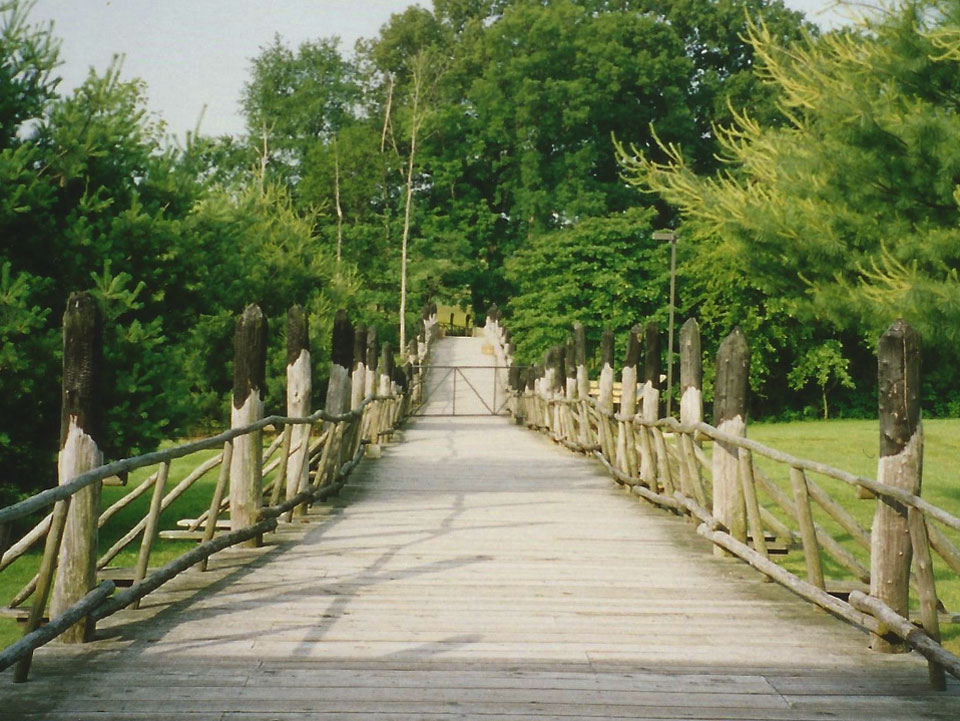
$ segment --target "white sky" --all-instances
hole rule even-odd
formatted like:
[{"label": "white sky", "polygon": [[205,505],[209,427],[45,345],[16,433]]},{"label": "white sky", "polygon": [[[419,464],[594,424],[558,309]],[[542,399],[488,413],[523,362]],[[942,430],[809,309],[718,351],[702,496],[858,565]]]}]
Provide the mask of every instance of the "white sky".
[{"label": "white sky", "polygon": [[[114,54],[125,54],[124,77],[139,77],[147,82],[150,107],[167,121],[169,130],[181,138],[195,127],[206,105],[200,129],[205,134],[243,133],[243,122],[239,113],[239,99],[252,57],[278,33],[292,46],[308,39],[339,35],[344,48],[351,49],[358,38],[374,36],[391,15],[414,3],[432,7],[430,0],[417,3],[406,0],[37,0],[31,17],[35,21],[54,20],[54,33],[62,40],[61,91],[66,92],[81,84],[91,66],[102,72]],[[831,0],[786,0],[787,5],[813,14],[832,4]],[[823,26],[838,22],[836,13],[811,16]]]}]

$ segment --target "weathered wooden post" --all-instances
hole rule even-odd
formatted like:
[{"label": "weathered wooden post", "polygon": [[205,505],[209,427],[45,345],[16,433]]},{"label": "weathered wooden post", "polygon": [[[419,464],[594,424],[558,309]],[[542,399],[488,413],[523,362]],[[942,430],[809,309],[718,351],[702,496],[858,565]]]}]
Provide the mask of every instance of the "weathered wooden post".
[{"label": "weathered wooden post", "polygon": [[[311,413],[312,383],[312,368],[309,347],[308,316],[303,307],[295,304],[288,309],[286,327],[287,364],[286,368],[287,386],[287,415],[291,417],[305,417]],[[291,428],[290,447],[295,449],[287,459],[285,499],[290,499],[309,485],[309,465],[306,460],[311,432],[311,426],[299,423]]]},{"label": "weathered wooden post", "polygon": [[522,368],[512,364],[509,369],[509,375],[508,379],[512,397],[511,406],[512,415],[515,425],[523,425],[525,418],[525,411],[523,397],[524,380],[523,375]]},{"label": "weathered wooden post", "polygon": [[[94,298],[88,293],[71,293],[63,318],[63,366],[60,447],[58,462],[59,483],[63,485],[82,473],[103,464],[103,457],[98,445],[102,427],[100,402],[102,355],[102,320]],[[50,617],[55,617],[80,600],[96,585],[96,563],[98,547],[98,521],[100,510],[101,482],[96,482],[75,493],[70,501],[61,543],[55,583],[50,605]],[[63,643],[80,643],[92,640],[96,624],[88,618],[81,621],[60,636]]]},{"label": "weathered wooden post", "polygon": [[[237,323],[234,346],[234,379],[231,427],[236,428],[254,423],[262,417],[265,370],[267,322],[260,308],[252,303],[244,310]],[[262,504],[262,433],[257,431],[240,436],[235,439],[230,471],[230,510],[231,530],[239,530],[255,524]],[[244,543],[248,546],[257,546],[261,542],[258,537]]]},{"label": "weathered wooden post", "polygon": [[[657,322],[648,322],[644,328],[644,357],[641,416],[645,423],[655,423],[659,417],[660,334]],[[652,429],[640,426],[640,442],[642,454],[640,466],[640,477],[654,493],[658,490],[657,473],[657,457]]]},{"label": "weathered wooden post", "polygon": [[680,420],[682,425],[693,425],[702,421],[703,414],[701,385],[702,381],[702,362],[700,332],[698,322],[693,318],[689,318],[682,327],[680,333],[680,385],[681,389],[680,408]]},{"label": "weathered wooden post", "polygon": [[[893,323],[881,337],[878,346],[880,453],[877,475],[878,482],[900,488],[912,494],[919,494],[921,487],[923,436],[919,402],[920,378],[920,343],[918,334],[901,319]],[[871,534],[871,594],[902,616],[909,617],[909,578],[912,553],[907,508],[892,499],[878,496]],[[873,635],[870,648],[883,653],[904,652],[907,648],[897,637]]]},{"label": "weathered wooden post", "polygon": [[[699,325],[693,317],[684,323],[680,333],[680,385],[681,389],[680,408],[680,422],[685,427],[691,427],[703,421],[702,390],[702,355]],[[702,507],[706,507],[707,503],[699,464],[694,447],[696,431],[679,435],[683,462],[681,466],[681,483],[683,493],[689,497],[695,498]]]},{"label": "weathered wooden post", "polygon": [[[328,384],[324,408],[328,413],[341,414],[347,410],[350,402],[351,382],[349,375],[353,360],[354,330],[345,310],[341,309],[335,313],[331,341],[331,359]],[[328,422],[324,425],[330,434],[327,444],[330,450],[325,456],[321,465],[324,470],[324,476],[328,482],[335,482],[342,462],[342,453],[347,425],[343,422],[338,423]]]},{"label": "weathered wooden post", "polygon": [[625,474],[633,478],[637,476],[636,450],[634,428],[632,419],[636,413],[637,371],[640,355],[640,337],[642,330],[639,325],[635,325],[630,329],[625,360],[621,373],[621,390],[620,419],[618,423],[617,449],[616,454],[618,468]]},{"label": "weathered wooden post", "polygon": [[575,340],[568,336],[563,348],[565,380],[562,396],[567,402],[560,406],[562,410],[563,432],[564,437],[571,443],[575,443],[578,437],[574,407],[570,402],[576,400],[578,391],[577,378],[577,356]]},{"label": "weathered wooden post", "polygon": [[[378,362],[378,341],[376,327],[372,326],[367,330],[366,348],[366,360],[365,399],[371,399],[376,395],[377,381],[378,374],[377,370]],[[378,419],[381,402],[375,401],[369,406],[369,410],[365,415],[363,432],[369,444],[367,448],[367,456],[371,458],[379,458],[381,453],[378,434]]]},{"label": "weathered wooden post", "polygon": [[564,428],[563,404],[556,402],[565,397],[566,377],[566,365],[565,361],[566,353],[564,344],[554,345],[554,381],[551,390],[551,398],[554,402],[552,409],[552,427],[555,439],[563,438]]},{"label": "weathered wooden post", "polygon": [[[378,394],[382,396],[390,396],[393,392],[392,386],[394,370],[394,353],[391,343],[386,341],[382,344],[381,355],[381,361],[379,365],[379,383]],[[392,427],[392,407],[393,403],[390,399],[381,402],[380,407],[378,435],[388,435]]]},{"label": "weathered wooden post", "polygon": [[362,324],[358,324],[354,330],[353,353],[353,370],[351,376],[351,409],[357,409],[364,400],[365,390],[366,368],[365,359],[366,327]]},{"label": "weathered wooden post", "polygon": [[598,399],[600,438],[601,451],[609,463],[615,463],[616,445],[613,428],[609,415],[613,413],[614,405],[613,396],[614,374],[614,335],[611,329],[604,329],[601,340],[601,369],[598,387]]},{"label": "weathered wooden post", "polygon": [[525,380],[525,389],[523,394],[525,414],[525,421],[528,428],[536,428],[538,421],[536,398],[537,370],[535,366],[530,366],[526,369]]},{"label": "weathered wooden post", "polygon": [[349,381],[349,376],[353,360],[354,330],[348,318],[345,310],[341,309],[335,313],[332,333],[331,359],[329,381],[327,390],[325,410],[331,413],[340,414],[347,409],[351,391]]},{"label": "weathered wooden post", "polygon": [[544,412],[543,427],[553,436],[556,432],[555,419],[555,406],[553,402],[559,382],[561,360],[560,360],[557,346],[551,346],[546,353],[543,360],[543,371],[540,382],[541,394]]},{"label": "weathered wooden post", "polygon": [[377,365],[378,365],[378,336],[376,326],[372,326],[367,329],[366,346],[366,361],[365,398],[372,398],[376,393]]},{"label": "weathered wooden post", "polygon": [[[715,425],[721,432],[738,436],[746,436],[746,410],[749,364],[749,349],[744,335],[738,326],[725,338],[718,351],[714,407]],[[714,445],[712,464],[713,486],[713,515],[720,520],[734,538],[746,543],[746,513],[744,496],[739,479],[739,448],[718,441]],[[720,556],[729,556],[721,547],[715,545],[714,554]]]},{"label": "weathered wooden post", "polygon": [[585,327],[580,323],[573,323],[573,335],[575,347],[576,375],[577,396],[580,400],[579,409],[579,434],[578,439],[580,444],[585,447],[595,445],[596,441],[591,432],[589,399],[590,399],[589,376],[586,361],[586,340]]}]

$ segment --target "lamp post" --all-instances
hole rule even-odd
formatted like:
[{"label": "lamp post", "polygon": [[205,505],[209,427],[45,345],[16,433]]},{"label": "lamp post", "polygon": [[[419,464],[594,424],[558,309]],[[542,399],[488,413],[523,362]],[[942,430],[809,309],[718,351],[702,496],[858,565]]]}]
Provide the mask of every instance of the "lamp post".
[{"label": "lamp post", "polygon": [[668,330],[667,371],[667,382],[666,415],[671,416],[672,398],[673,359],[674,314],[675,308],[676,264],[676,256],[677,232],[672,230],[654,231],[653,240],[670,242],[671,248],[670,275],[670,296]]}]

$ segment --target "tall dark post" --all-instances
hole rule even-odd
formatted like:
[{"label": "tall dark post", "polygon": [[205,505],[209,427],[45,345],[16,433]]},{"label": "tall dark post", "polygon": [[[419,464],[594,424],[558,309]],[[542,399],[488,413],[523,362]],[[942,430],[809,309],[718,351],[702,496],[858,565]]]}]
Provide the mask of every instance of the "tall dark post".
[{"label": "tall dark post", "polygon": [[378,360],[378,336],[376,326],[370,326],[367,331],[366,344],[366,371],[365,394],[365,398],[372,398],[376,393],[376,384]]},{"label": "tall dark post", "polygon": [[[304,417],[310,415],[312,396],[312,367],[309,343],[308,316],[303,306],[295,305],[288,309],[286,324],[287,364],[287,415],[291,417]],[[309,467],[305,461],[310,432],[309,426],[305,424],[297,424],[292,427],[290,437],[291,448],[295,448],[287,460],[285,498],[291,498],[309,485]]]},{"label": "tall dark post", "polygon": [[[877,478],[879,482],[898,487],[912,494],[919,494],[921,486],[923,439],[919,400],[920,380],[920,339],[914,329],[901,319],[893,323],[881,337],[878,346],[878,362],[880,445]],[[907,507],[881,495],[877,501],[871,536],[871,594],[902,616],[909,617],[909,580],[912,552]],[[907,647],[896,637],[872,636],[871,647],[878,652],[891,653],[906,651]]]},{"label": "tall dark post", "polygon": [[[248,306],[237,321],[234,348],[234,380],[231,425],[234,429],[254,423],[262,417],[265,374],[267,321],[260,308],[253,304]],[[238,530],[256,524],[262,503],[262,433],[258,431],[235,438],[230,471],[230,507],[231,529]],[[253,546],[259,545],[259,538],[245,544]]]},{"label": "tall dark post", "polygon": [[353,366],[351,374],[351,399],[350,406],[352,410],[359,407],[363,400],[364,396],[366,369],[365,358],[366,346],[365,348],[367,328],[361,323],[355,326],[353,342]]},{"label": "tall dark post", "polygon": [[[103,464],[103,457],[98,445],[102,430],[101,387],[102,351],[102,321],[95,299],[88,293],[72,293],[69,298],[63,318],[63,373],[59,471],[59,484],[65,484],[79,474]],[[66,517],[50,610],[51,617],[58,615],[77,602],[96,585],[96,566],[101,489],[101,483],[95,483],[73,494]],[[66,643],[80,643],[93,638],[94,622],[86,618],[63,634],[60,640]]]},{"label": "tall dark post", "polygon": [[[636,413],[637,383],[637,370],[641,351],[640,340],[643,330],[639,325],[634,325],[631,329],[628,340],[625,361],[621,373],[621,395],[620,414],[623,419],[632,418]],[[636,476],[638,472],[636,454],[635,435],[633,431],[633,424],[619,420],[616,452],[617,466],[624,473],[632,477]]]},{"label": "tall dark post", "polygon": [[[733,435],[742,436],[746,435],[746,419],[749,361],[750,354],[745,336],[739,328],[735,328],[722,343],[718,351],[714,407],[715,425],[720,431]],[[714,447],[712,462],[713,488],[713,513],[736,539],[746,543],[746,516],[745,501],[738,474],[739,462],[738,448],[717,442]],[[729,554],[715,546],[715,553],[722,556]]]},{"label": "tall dark post", "polygon": [[[648,423],[655,423],[659,417],[660,346],[660,330],[657,322],[648,322],[644,328],[644,361],[642,383],[642,419]],[[639,472],[640,478],[654,491],[658,491],[657,454],[653,431],[645,427],[640,430],[640,442],[642,453]]]},{"label": "tall dark post", "polygon": [[703,417],[702,404],[702,357],[699,325],[694,318],[689,318],[682,327],[680,334],[680,386],[681,390],[680,407],[680,420],[683,425],[691,425],[701,422]]},{"label": "tall dark post", "polygon": [[329,412],[337,414],[343,413],[348,407],[350,396],[350,385],[349,376],[353,362],[354,330],[345,310],[340,309],[335,314],[332,332],[330,373],[327,391],[325,409]]}]

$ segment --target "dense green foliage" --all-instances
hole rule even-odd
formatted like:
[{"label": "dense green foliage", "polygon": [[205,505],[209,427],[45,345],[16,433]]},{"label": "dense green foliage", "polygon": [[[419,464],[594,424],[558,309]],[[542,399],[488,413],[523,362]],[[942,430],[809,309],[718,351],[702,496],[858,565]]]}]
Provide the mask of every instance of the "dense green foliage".
[{"label": "dense green foliage", "polygon": [[522,360],[531,361],[582,321],[593,344],[606,326],[623,335],[634,322],[667,321],[669,245],[651,240],[654,228],[679,228],[678,318],[699,317],[708,356],[736,323],[751,339],[754,411],[767,416],[873,413],[874,338],[894,316],[903,315],[920,329],[926,346],[926,409],[940,414],[960,410],[951,395],[960,321],[956,97],[960,97],[960,10],[956,1],[908,3],[855,31],[823,35],[778,0],[434,0],[432,9],[410,6],[349,53],[336,38],[319,37],[293,48],[278,37],[254,58],[242,99],[248,135],[170,142],[162,122],[146,113],[142,84],[124,79],[118,64],[90,76],[82,88],[64,95],[57,88],[58,47],[50,28],[31,25],[25,2],[0,0],[0,392],[2,486],[32,487],[52,480],[59,401],[59,318],[69,291],[94,291],[107,319],[109,455],[128,453],[226,418],[233,318],[248,302],[260,302],[271,321],[268,402],[275,409],[283,396],[282,316],[292,302],[308,305],[321,374],[332,314],[340,306],[393,340],[398,336],[401,240],[408,236],[407,329],[427,300],[465,304],[479,318],[492,301],[505,310]]},{"label": "dense green foliage", "polygon": [[780,127],[758,122],[749,106],[719,135],[727,167],[721,175],[705,176],[687,162],[683,150],[663,144],[668,160],[660,163],[641,147],[621,151],[632,181],[650,187],[682,211],[684,238],[692,246],[684,263],[685,310],[698,315],[711,335],[739,323],[751,339],[755,363],[754,386],[775,410],[786,403],[774,381],[787,374],[795,387],[801,378],[827,385],[807,369],[810,358],[832,357],[835,370],[848,361],[861,398],[872,405],[873,349],[882,330],[898,317],[904,317],[920,331],[925,347],[926,411],[956,413],[957,336],[960,331],[960,233],[957,189],[960,175],[955,139],[960,133],[957,111],[960,86],[960,7],[954,2],[912,2],[867,22],[860,32],[835,34],[785,47],[761,24],[750,27],[750,39],[761,61],[758,75],[778,91],[780,111],[790,121]]}]

